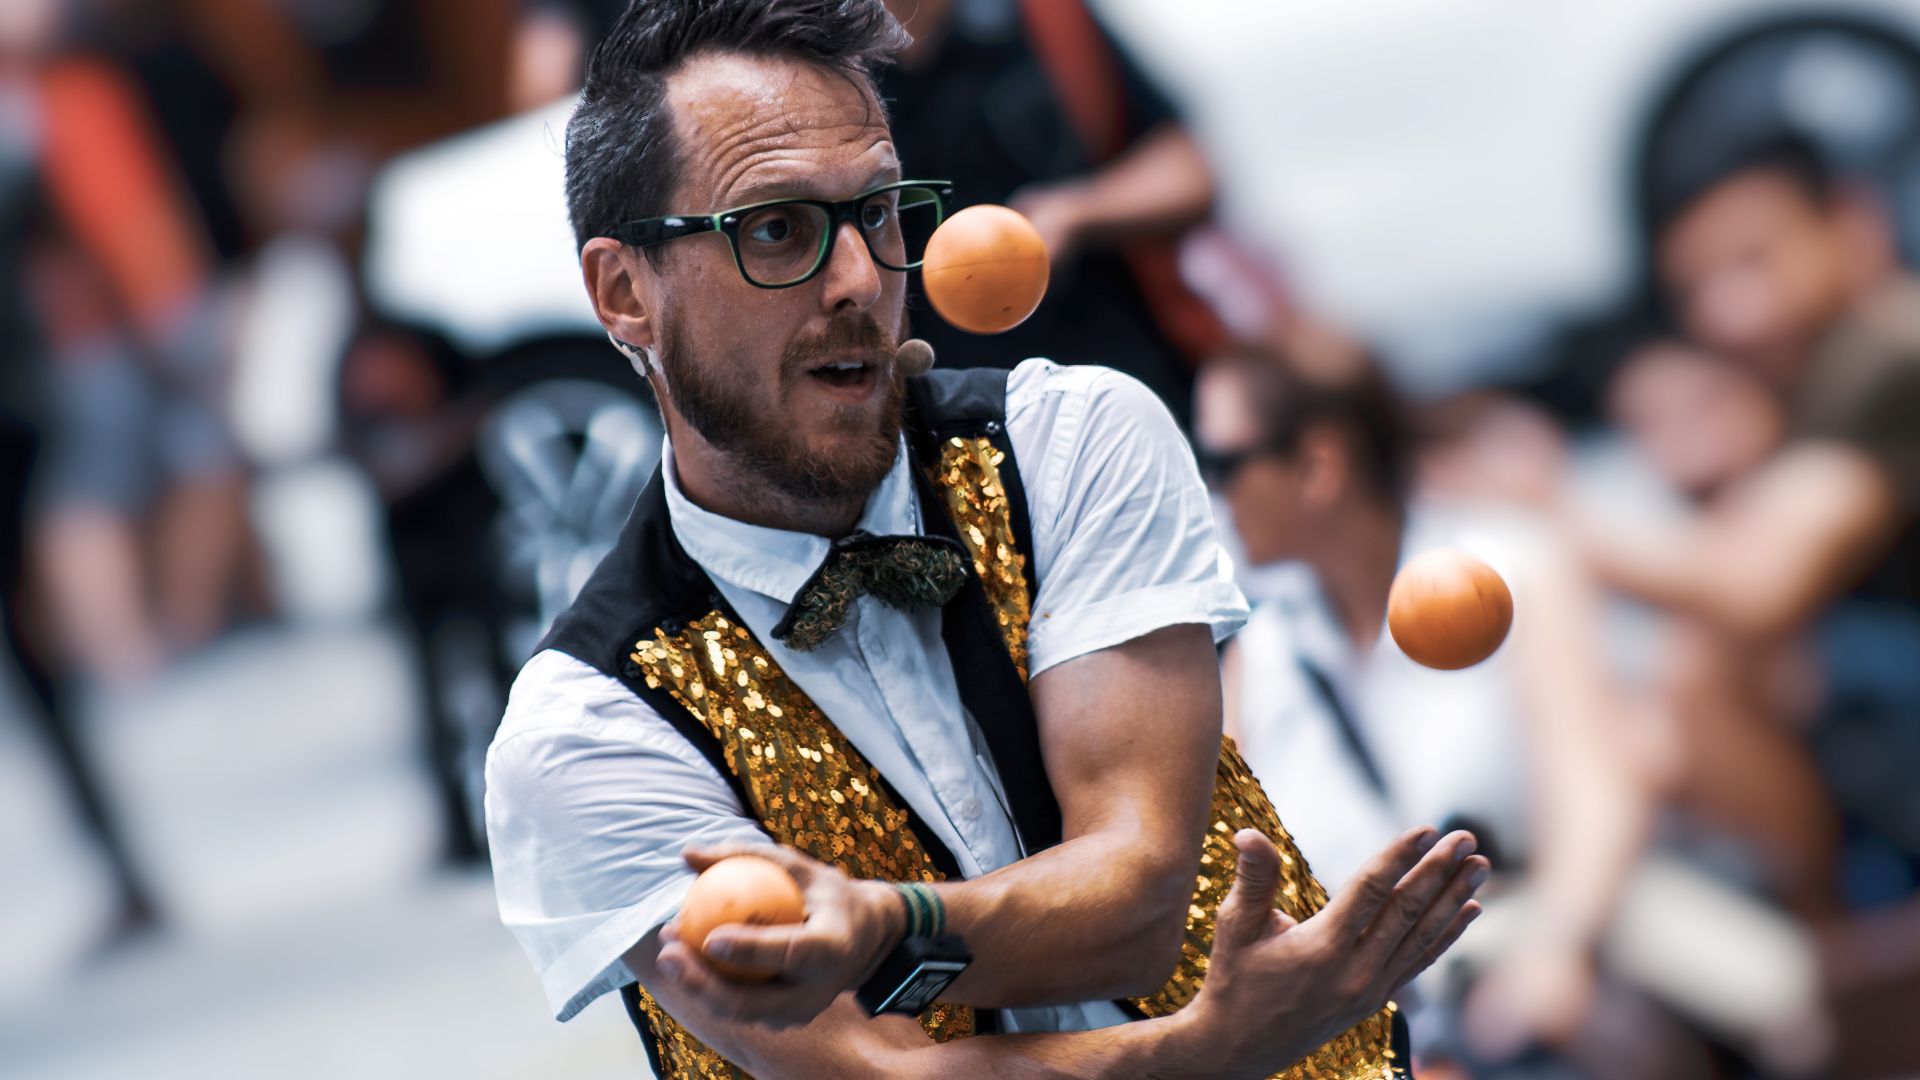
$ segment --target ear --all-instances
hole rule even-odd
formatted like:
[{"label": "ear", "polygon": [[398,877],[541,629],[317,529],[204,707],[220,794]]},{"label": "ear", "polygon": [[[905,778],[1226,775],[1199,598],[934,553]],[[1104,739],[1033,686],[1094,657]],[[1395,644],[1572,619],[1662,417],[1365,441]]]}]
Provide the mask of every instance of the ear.
[{"label": "ear", "polygon": [[615,339],[645,349],[655,346],[654,324],[649,312],[655,278],[643,255],[610,238],[598,237],[589,241],[580,254],[584,282],[600,323]]},{"label": "ear", "polygon": [[1351,448],[1344,433],[1332,424],[1320,423],[1307,428],[1300,436],[1298,455],[1302,472],[1302,496],[1311,506],[1324,507],[1339,501],[1349,486],[1352,468]]}]

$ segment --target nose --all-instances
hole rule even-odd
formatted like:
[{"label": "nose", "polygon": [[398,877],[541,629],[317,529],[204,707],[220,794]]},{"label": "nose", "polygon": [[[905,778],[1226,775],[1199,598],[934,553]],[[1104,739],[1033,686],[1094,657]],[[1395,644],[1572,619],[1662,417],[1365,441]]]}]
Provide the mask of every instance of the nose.
[{"label": "nose", "polygon": [[827,266],[822,271],[822,305],[828,314],[849,310],[866,310],[878,300],[882,287],[879,267],[874,261],[865,240],[853,222],[842,222]]}]

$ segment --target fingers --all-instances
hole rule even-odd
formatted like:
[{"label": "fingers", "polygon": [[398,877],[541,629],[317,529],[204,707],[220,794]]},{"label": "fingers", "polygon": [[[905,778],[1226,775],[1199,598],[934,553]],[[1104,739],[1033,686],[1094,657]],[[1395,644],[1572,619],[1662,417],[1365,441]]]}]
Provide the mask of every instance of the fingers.
[{"label": "fingers", "polygon": [[1344,936],[1355,940],[1363,934],[1392,896],[1395,887],[1407,872],[1435,847],[1439,837],[1435,830],[1423,827],[1406,833],[1367,862],[1342,888],[1340,892],[1318,917],[1339,926]]},{"label": "fingers", "polygon": [[[1433,963],[1477,914],[1480,906],[1471,899],[1490,872],[1489,863],[1482,857],[1477,855],[1465,860],[1451,877],[1442,893],[1430,904],[1399,942],[1385,965],[1384,973],[1393,986],[1403,984]],[[1470,906],[1475,914],[1467,914]]]},{"label": "fingers", "polygon": [[1254,829],[1243,829],[1233,837],[1238,853],[1233,883],[1216,916],[1214,944],[1216,951],[1223,943],[1230,948],[1244,947],[1258,941],[1267,928],[1273,925],[1275,896],[1280,882],[1279,853],[1272,841]]},{"label": "fingers", "polygon": [[1454,917],[1437,943],[1404,974],[1387,994],[1388,1000],[1400,997],[1408,986],[1436,963],[1455,944],[1465,931],[1484,911],[1478,900],[1468,902]]},{"label": "fingers", "polygon": [[745,924],[723,924],[710,931],[704,943],[697,943],[705,956],[745,968],[782,975],[804,975],[811,969],[830,965],[839,961],[839,953],[818,929],[807,924],[756,926]]},{"label": "fingers", "polygon": [[1484,910],[1479,900],[1470,900],[1459,911],[1434,946],[1422,957],[1403,981],[1403,985],[1428,969],[1456,943],[1468,927],[1480,917]]},{"label": "fingers", "polygon": [[779,1029],[806,1024],[832,1001],[809,989],[771,984],[737,984],[720,975],[684,942],[675,941],[663,944],[655,960],[655,965],[661,977],[671,982],[678,993],[692,999],[699,1008],[720,1019],[740,1023],[749,1023]]},{"label": "fingers", "polygon": [[[1460,879],[1467,861],[1474,853],[1475,841],[1471,834],[1461,831],[1444,836],[1394,887],[1390,901],[1376,916],[1362,938],[1361,949],[1373,962],[1384,965],[1450,886]],[[1472,894],[1469,888],[1451,908],[1455,910]],[[1479,858],[1476,865],[1484,869],[1487,860]]]}]

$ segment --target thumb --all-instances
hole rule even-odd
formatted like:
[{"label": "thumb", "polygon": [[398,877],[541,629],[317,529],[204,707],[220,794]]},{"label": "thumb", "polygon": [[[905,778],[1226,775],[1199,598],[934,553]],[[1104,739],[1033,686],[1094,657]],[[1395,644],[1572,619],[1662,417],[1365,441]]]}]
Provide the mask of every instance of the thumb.
[{"label": "thumb", "polygon": [[1217,915],[1214,942],[1216,950],[1223,944],[1231,948],[1247,947],[1258,941],[1274,923],[1274,902],[1280,879],[1279,853],[1273,842],[1255,829],[1243,829],[1235,835],[1234,842],[1238,852],[1234,882]]}]

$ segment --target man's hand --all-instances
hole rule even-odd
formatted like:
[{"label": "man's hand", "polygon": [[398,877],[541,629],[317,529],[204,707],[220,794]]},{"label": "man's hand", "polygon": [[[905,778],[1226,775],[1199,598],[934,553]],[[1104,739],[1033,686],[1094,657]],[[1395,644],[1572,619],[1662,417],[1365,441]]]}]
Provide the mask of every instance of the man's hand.
[{"label": "man's hand", "polygon": [[1437,959],[1478,915],[1481,907],[1470,898],[1489,872],[1486,859],[1475,855],[1472,835],[1458,831],[1436,842],[1432,829],[1407,834],[1372,859],[1322,912],[1299,924],[1273,907],[1280,871],[1278,851],[1266,837],[1251,829],[1235,836],[1239,857],[1235,882],[1219,913],[1207,978],[1195,1001],[1175,1016],[1195,1061],[1212,1062],[1223,1076],[1268,1075],[1306,1057],[1326,1041],[1382,1008],[1392,995]]},{"label": "man's hand", "polygon": [[836,997],[864,982],[905,932],[905,909],[893,885],[849,879],[842,871],[784,847],[750,843],[689,850],[684,856],[691,867],[700,871],[729,856],[750,855],[776,862],[792,875],[803,891],[808,918],[800,924],[762,926],[725,925],[710,932],[704,945],[705,954],[739,966],[775,972],[775,980],[765,984],[737,984],[718,974],[702,955],[702,943],[677,939],[678,920],[665,925],[657,964],[661,972],[715,1017],[779,1029],[803,1025],[828,1008]]}]

